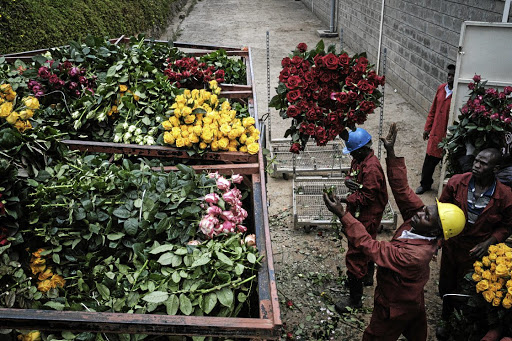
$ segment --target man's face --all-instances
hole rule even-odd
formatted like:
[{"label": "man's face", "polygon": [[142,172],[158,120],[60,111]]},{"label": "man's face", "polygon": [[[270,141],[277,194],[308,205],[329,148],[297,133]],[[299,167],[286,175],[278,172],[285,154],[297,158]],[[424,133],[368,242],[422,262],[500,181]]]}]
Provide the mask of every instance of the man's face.
[{"label": "man's face", "polygon": [[455,70],[450,70],[448,71],[447,82],[449,87],[452,88],[453,86],[454,80]]},{"label": "man's face", "polygon": [[483,179],[487,177],[491,177],[494,178],[495,174],[496,162],[493,158],[492,154],[484,150],[477,155],[473,163],[472,172],[473,176],[478,179]]},{"label": "man's face", "polygon": [[366,147],[362,147],[358,149],[351,152],[350,154],[355,160],[359,162],[363,161],[366,157],[368,153],[368,148]]},{"label": "man's face", "polygon": [[430,237],[438,236],[443,231],[439,225],[439,219],[437,205],[431,205],[429,206],[424,206],[422,211],[417,212],[411,219],[411,225],[413,228],[413,232],[425,236],[432,236]]}]

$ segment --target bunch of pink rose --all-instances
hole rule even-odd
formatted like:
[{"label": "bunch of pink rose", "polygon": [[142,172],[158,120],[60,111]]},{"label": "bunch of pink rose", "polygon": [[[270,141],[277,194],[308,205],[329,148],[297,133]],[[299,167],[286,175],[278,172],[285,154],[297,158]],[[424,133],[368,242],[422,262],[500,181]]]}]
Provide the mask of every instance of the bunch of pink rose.
[{"label": "bunch of pink rose", "polygon": [[233,184],[240,184],[243,180],[243,176],[236,174],[231,176],[231,181],[215,172],[207,175],[216,180],[216,191],[206,195],[204,199],[206,203],[206,214],[201,220],[199,224],[200,230],[206,237],[210,239],[222,233],[234,233],[236,232],[243,233],[247,231],[247,227],[241,225],[248,215],[247,211],[242,206],[242,192]]}]

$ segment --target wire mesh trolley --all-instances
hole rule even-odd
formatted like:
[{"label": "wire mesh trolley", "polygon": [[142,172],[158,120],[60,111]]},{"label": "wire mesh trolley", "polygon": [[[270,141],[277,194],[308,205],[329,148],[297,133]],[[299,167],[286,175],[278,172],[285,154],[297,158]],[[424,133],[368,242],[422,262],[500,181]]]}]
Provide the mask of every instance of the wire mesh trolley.
[{"label": "wire mesh trolley", "polygon": [[[348,195],[348,189],[344,183],[344,177],[301,176],[293,179],[293,207],[294,227],[304,227],[307,231],[311,226],[330,225],[334,221],[338,221],[333,215],[326,207],[322,197],[324,188],[333,186],[335,195],[343,197]],[[397,223],[397,212],[396,214],[388,201],[381,222],[381,226],[395,230]]]}]

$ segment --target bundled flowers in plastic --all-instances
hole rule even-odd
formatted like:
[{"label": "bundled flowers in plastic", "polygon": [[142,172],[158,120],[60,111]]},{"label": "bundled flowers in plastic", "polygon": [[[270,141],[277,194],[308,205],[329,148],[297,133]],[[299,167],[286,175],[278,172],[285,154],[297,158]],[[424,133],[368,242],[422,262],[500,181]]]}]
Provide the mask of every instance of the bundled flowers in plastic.
[{"label": "bundled flowers in plastic", "polygon": [[14,126],[18,131],[23,132],[33,127],[29,120],[34,116],[34,110],[39,109],[40,105],[38,99],[32,96],[28,96],[21,99],[21,103],[17,103],[17,94],[9,83],[0,85],[0,117],[10,124]]},{"label": "bundled flowers in plastic", "polygon": [[199,90],[193,90],[185,89],[182,95],[177,96],[174,103],[171,107],[173,114],[169,119],[161,123],[164,129],[164,143],[180,148],[189,148],[194,147],[200,150],[210,149],[214,151],[236,151],[247,152],[251,154],[257,154],[259,150],[259,130],[255,128],[255,119],[251,117],[237,118],[237,111],[232,109],[228,100],[221,101],[217,96],[220,92],[217,81],[213,80],[210,84],[211,92],[203,89]]},{"label": "bundled flowers in plastic", "polygon": [[474,270],[472,277],[473,281],[476,282],[475,288],[477,293],[481,293],[484,299],[489,303],[496,307],[501,306],[507,309],[512,308],[512,281],[511,277],[512,269],[512,249],[503,243],[489,246],[488,256],[484,256],[481,261],[477,261],[473,264]]},{"label": "bundled flowers in plastic", "polygon": [[247,231],[247,227],[242,224],[245,219],[248,215],[247,211],[242,206],[242,194],[235,184],[239,184],[243,181],[243,177],[237,174],[233,175],[230,180],[216,173],[211,173],[207,176],[216,180],[216,190],[205,196],[204,200],[206,204],[206,214],[201,220],[199,224],[200,230],[206,237],[210,239],[222,233],[243,233]]},{"label": "bundled flowers in plastic", "polygon": [[302,150],[310,137],[314,138],[318,145],[325,145],[336,137],[347,127],[354,128],[356,124],[361,124],[365,122],[368,114],[372,113],[380,104],[379,100],[382,95],[377,86],[384,84],[384,77],[378,76],[369,63],[364,53],[350,57],[346,52],[336,53],[334,47],[329,47],[328,54],[324,50],[324,45],[322,40],[314,50],[308,52],[306,44],[300,43],[290,56],[283,59],[276,96],[271,100],[270,106],[280,110],[281,117],[285,119],[292,118],[291,126],[286,132],[285,136],[291,136],[293,144],[290,151],[296,153]]},{"label": "bundled flowers in plastic", "polygon": [[166,70],[164,70],[164,74],[168,77],[169,81],[179,88],[183,87],[190,89],[201,89],[212,80],[215,80],[220,83],[224,81],[224,70],[220,69],[218,70],[213,66],[207,66],[207,64],[203,62],[200,63],[195,57],[185,57],[184,58],[177,60],[170,64]]}]

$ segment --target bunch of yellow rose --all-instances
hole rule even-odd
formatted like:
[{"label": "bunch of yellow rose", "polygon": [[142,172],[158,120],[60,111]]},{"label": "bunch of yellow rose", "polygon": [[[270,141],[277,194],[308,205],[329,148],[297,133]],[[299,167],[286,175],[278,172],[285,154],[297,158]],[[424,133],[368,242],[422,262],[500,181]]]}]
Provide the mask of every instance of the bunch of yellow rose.
[{"label": "bunch of yellow rose", "polygon": [[5,84],[0,85],[0,117],[5,119],[8,123],[12,125],[21,132],[25,131],[32,128],[32,126],[29,120],[34,114],[34,110],[39,109],[39,103],[38,99],[32,96],[25,97],[21,100],[22,104],[20,107],[15,109],[15,102],[17,95],[10,84],[5,83]]},{"label": "bunch of yellow rose", "polygon": [[257,154],[259,150],[259,130],[255,128],[255,119],[251,117],[237,118],[237,112],[232,109],[228,100],[220,101],[217,96],[220,92],[217,82],[213,79],[210,83],[211,92],[204,89],[184,90],[183,94],[176,96],[175,101],[171,107],[173,114],[170,118],[162,123],[164,130],[164,142],[179,148],[197,146],[202,150],[209,148],[213,151],[236,151],[247,152],[251,154]]},{"label": "bunch of yellow rose", "polygon": [[495,307],[502,306],[507,309],[512,308],[512,281],[511,277],[512,271],[512,249],[503,243],[490,246],[488,251],[489,255],[483,257],[481,261],[477,261],[473,264],[474,270],[472,277],[473,281],[477,282],[476,286],[476,290],[479,294],[481,292],[485,300],[490,303]]},{"label": "bunch of yellow rose", "polygon": [[33,275],[38,275],[38,290],[42,292],[46,292],[53,288],[60,287],[64,287],[65,279],[61,276],[53,273],[51,267],[47,266],[46,259],[42,257],[41,253],[46,250],[42,249],[38,249],[37,251],[32,253],[32,257],[30,263],[30,267]]},{"label": "bunch of yellow rose", "polygon": [[39,331],[32,331],[26,334],[22,334],[18,335],[17,339],[20,341],[41,341],[41,336]]}]

